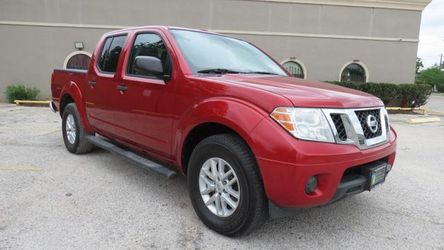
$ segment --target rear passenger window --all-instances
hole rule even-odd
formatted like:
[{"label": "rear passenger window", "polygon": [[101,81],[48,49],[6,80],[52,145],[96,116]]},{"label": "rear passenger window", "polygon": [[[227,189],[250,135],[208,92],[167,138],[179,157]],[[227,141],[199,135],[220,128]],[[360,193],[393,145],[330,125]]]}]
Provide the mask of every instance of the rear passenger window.
[{"label": "rear passenger window", "polygon": [[171,75],[171,59],[169,55],[165,45],[163,41],[159,35],[151,33],[146,33],[142,34],[138,34],[136,38],[132,47],[131,52],[129,59],[129,63],[127,69],[127,73],[131,75],[150,76],[137,71],[134,64],[135,58],[138,56],[150,56],[159,58],[161,60],[165,75]]},{"label": "rear passenger window", "polygon": [[106,39],[97,65],[98,67],[101,71],[111,73],[115,73],[119,59],[120,54],[126,40],[126,35],[124,36],[120,36],[110,37]]}]

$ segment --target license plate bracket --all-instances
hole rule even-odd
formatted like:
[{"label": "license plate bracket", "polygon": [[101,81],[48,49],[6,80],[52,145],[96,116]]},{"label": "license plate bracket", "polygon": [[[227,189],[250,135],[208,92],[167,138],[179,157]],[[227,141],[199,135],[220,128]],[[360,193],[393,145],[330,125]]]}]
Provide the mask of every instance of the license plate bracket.
[{"label": "license plate bracket", "polygon": [[376,186],[383,183],[385,180],[387,173],[387,163],[385,162],[378,162],[367,166],[362,169],[362,174],[366,177],[367,181],[365,188],[365,189],[370,191],[372,189]]}]

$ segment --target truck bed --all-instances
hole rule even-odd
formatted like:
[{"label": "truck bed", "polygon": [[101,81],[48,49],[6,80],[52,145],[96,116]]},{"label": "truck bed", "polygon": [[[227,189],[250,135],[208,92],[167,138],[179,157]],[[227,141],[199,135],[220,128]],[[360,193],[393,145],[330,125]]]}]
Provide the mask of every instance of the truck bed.
[{"label": "truck bed", "polygon": [[51,84],[52,96],[55,101],[57,101],[61,96],[60,97],[61,92],[65,85],[68,85],[73,83],[79,86],[78,87],[82,89],[85,85],[86,87],[86,82],[87,70],[73,69],[54,69],[51,80]]}]

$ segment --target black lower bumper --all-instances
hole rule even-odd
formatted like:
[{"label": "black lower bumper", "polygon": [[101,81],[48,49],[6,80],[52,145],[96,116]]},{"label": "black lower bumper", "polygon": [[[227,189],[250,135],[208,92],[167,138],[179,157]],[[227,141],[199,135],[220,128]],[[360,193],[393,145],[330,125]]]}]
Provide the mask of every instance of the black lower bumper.
[{"label": "black lower bumper", "polygon": [[351,174],[353,175],[344,176],[344,177],[339,185],[335,194],[331,201],[328,203],[332,203],[344,198],[349,195],[352,195],[360,193],[366,190],[365,187],[367,186],[367,182],[368,182],[367,178],[362,175],[356,174]]}]

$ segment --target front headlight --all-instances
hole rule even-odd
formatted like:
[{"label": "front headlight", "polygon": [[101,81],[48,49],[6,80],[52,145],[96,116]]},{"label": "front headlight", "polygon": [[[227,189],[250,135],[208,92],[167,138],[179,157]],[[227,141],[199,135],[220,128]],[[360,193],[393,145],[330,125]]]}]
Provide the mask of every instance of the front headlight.
[{"label": "front headlight", "polygon": [[300,139],[307,140],[315,141],[328,142],[334,143],[335,141],[332,130],[324,114],[321,109],[317,108],[305,108],[283,107],[278,107],[272,112],[270,116],[281,125],[281,126],[295,137]]}]

